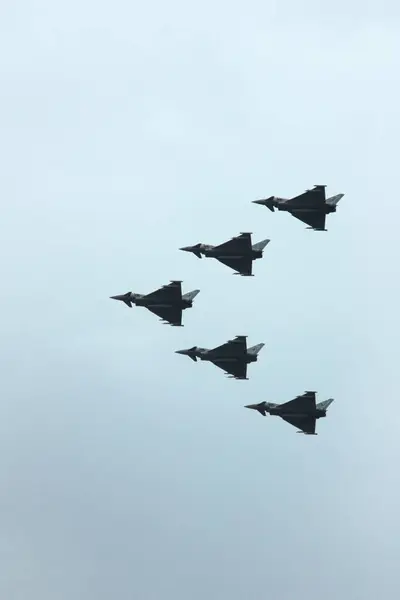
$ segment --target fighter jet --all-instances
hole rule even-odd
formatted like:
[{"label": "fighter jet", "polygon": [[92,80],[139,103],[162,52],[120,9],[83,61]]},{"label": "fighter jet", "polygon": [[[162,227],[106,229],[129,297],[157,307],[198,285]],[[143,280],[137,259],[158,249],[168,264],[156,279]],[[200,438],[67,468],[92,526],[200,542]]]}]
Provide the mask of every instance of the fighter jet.
[{"label": "fighter jet", "polygon": [[338,202],[343,198],[344,194],[339,194],[326,199],[325,191],[326,185],[315,185],[312,190],[306,190],[306,192],[290,199],[286,199],[278,197],[272,196],[266,199],[252,201],[254,203],[265,206],[274,212],[274,207],[281,211],[287,211],[295,217],[308,225],[307,229],[312,229],[318,231],[326,231],[325,226],[326,215],[330,213],[336,212]]},{"label": "fighter jet", "polygon": [[161,318],[160,320],[167,324],[174,326],[182,326],[182,310],[192,307],[193,301],[200,290],[196,290],[182,295],[181,281],[172,281],[167,285],[165,285],[151,293],[146,295],[130,292],[120,295],[112,296],[111,299],[119,300],[123,302],[131,308],[133,303],[137,306],[143,306]]},{"label": "fighter jet", "polygon": [[189,356],[192,360],[196,362],[198,358],[203,361],[209,361],[226,372],[230,378],[241,379],[248,379],[247,374],[247,364],[258,361],[258,354],[265,344],[261,343],[252,347],[247,349],[246,336],[236,336],[235,338],[213,349],[206,349],[195,346],[189,349],[176,351],[177,354]]},{"label": "fighter jet", "polygon": [[264,240],[252,245],[251,233],[242,233],[228,241],[216,246],[199,243],[193,246],[188,246],[180,248],[181,250],[195,254],[198,258],[202,258],[202,256],[215,258],[222,263],[234,270],[238,274],[244,276],[252,276],[252,266],[253,260],[262,258],[264,249],[270,241],[269,239]]},{"label": "fighter jet", "polygon": [[316,423],[316,419],[325,417],[327,409],[334,400],[331,398],[316,405],[316,392],[312,391],[307,391],[302,395],[298,396],[292,400],[282,404],[277,404],[266,402],[248,405],[245,407],[256,410],[262,415],[266,417],[266,413],[279,416],[284,420],[294,426],[300,429],[299,433],[303,433],[309,435],[318,435],[315,433]]}]

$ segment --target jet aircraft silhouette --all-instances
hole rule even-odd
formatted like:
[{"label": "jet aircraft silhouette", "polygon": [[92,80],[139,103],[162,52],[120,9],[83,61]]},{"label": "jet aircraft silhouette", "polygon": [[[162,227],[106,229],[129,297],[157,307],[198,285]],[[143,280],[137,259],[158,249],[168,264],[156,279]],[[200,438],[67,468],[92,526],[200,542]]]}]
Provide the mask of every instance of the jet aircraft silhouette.
[{"label": "jet aircraft silhouette", "polygon": [[249,363],[256,362],[258,358],[258,354],[265,344],[261,343],[247,349],[246,336],[236,336],[235,338],[213,349],[206,349],[195,346],[189,349],[175,351],[179,354],[188,356],[196,362],[198,358],[203,361],[209,361],[226,372],[231,378],[240,379],[247,379],[247,366]]},{"label": "jet aircraft silhouette", "polygon": [[308,190],[304,193],[290,199],[286,199],[274,196],[265,199],[252,201],[254,203],[265,206],[273,212],[276,207],[279,211],[285,211],[308,225],[308,229],[312,229],[318,231],[326,231],[325,226],[326,215],[330,213],[336,212],[338,202],[343,198],[344,194],[339,194],[326,199],[325,189],[326,185],[316,185],[312,190]]},{"label": "jet aircraft silhouette", "polygon": [[316,419],[325,417],[327,409],[334,400],[331,398],[316,405],[316,392],[312,391],[307,391],[302,395],[298,396],[292,400],[282,404],[278,404],[266,402],[262,402],[258,404],[250,404],[245,407],[256,410],[265,417],[267,413],[278,416],[290,424],[300,429],[299,433],[303,433],[309,435],[318,435],[315,433],[316,423]]},{"label": "jet aircraft silhouette", "polygon": [[188,246],[180,248],[181,250],[195,254],[198,258],[202,258],[202,256],[214,258],[234,270],[238,274],[244,276],[252,276],[252,264],[254,260],[262,258],[264,249],[270,241],[269,239],[264,240],[252,245],[251,233],[242,233],[228,241],[216,246],[199,243],[193,246]]},{"label": "jet aircraft silhouette", "polygon": [[200,290],[196,290],[182,295],[181,281],[171,281],[170,283],[146,295],[130,292],[120,295],[112,296],[111,299],[119,300],[123,302],[131,308],[133,303],[137,306],[143,306],[153,313],[160,317],[160,320],[173,326],[182,326],[182,311],[188,308],[192,307],[194,298],[196,297]]}]

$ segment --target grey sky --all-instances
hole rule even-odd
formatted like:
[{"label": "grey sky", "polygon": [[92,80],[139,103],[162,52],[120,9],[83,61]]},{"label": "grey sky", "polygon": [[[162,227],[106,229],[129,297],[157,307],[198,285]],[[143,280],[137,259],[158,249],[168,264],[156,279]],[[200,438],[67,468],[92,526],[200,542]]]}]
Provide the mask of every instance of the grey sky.
[{"label": "grey sky", "polygon": [[[399,317],[398,174],[400,40],[398,2],[335,2],[323,7],[317,1],[293,2],[163,2],[23,0],[3,3],[0,9],[0,104],[1,290],[0,549],[0,597],[9,600],[133,599],[144,600],[256,600],[260,598],[324,600],[372,600],[399,595],[398,560],[400,554],[398,363]],[[336,215],[328,216],[328,233],[312,233],[289,216],[250,204],[253,199],[274,194],[290,196],[321,182],[330,194],[345,192]],[[148,292],[173,278],[183,279],[184,291],[201,288],[193,309],[184,313],[184,329],[164,327],[145,309],[127,309],[107,297],[130,290]],[[236,277],[214,260],[198,260],[177,250],[181,246],[199,242],[218,243],[242,231],[253,231],[255,240],[272,239],[251,279]],[[174,354],[174,350],[192,345],[214,346],[237,334],[247,334],[249,344],[266,343],[247,383],[226,379],[220,370]],[[309,388],[318,390],[320,399],[335,398],[327,419],[318,422],[319,437],[300,436],[279,418],[262,418],[242,407],[251,401],[285,401]]]}]

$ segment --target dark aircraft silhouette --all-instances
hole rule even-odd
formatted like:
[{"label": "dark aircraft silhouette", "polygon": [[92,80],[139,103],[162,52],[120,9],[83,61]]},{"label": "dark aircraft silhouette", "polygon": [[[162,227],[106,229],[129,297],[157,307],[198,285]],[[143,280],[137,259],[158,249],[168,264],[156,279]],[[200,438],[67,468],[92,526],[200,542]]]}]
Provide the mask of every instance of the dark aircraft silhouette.
[{"label": "dark aircraft silhouette", "polygon": [[202,258],[202,256],[215,258],[222,263],[236,271],[236,274],[244,276],[252,276],[252,266],[253,260],[262,258],[264,249],[270,240],[267,239],[253,245],[252,246],[251,233],[242,233],[228,241],[216,246],[199,243],[193,246],[188,246],[180,248],[181,250],[195,254],[198,258]]},{"label": "dark aircraft silhouette", "polygon": [[312,190],[308,190],[304,193],[290,199],[286,199],[278,197],[272,196],[267,199],[252,201],[254,203],[266,206],[274,213],[274,207],[281,211],[287,211],[295,217],[308,225],[308,229],[312,229],[318,231],[326,231],[325,226],[326,215],[330,213],[336,212],[338,202],[343,198],[344,194],[340,194],[326,199],[325,190],[326,185],[316,185]]},{"label": "dark aircraft silhouette", "polygon": [[309,435],[318,435],[315,433],[316,423],[316,419],[325,417],[327,409],[334,399],[330,399],[316,404],[316,392],[311,391],[307,391],[302,395],[298,396],[292,400],[282,404],[277,404],[266,402],[248,405],[245,407],[256,410],[262,415],[266,417],[266,413],[279,416],[284,420],[294,426],[300,429],[299,433],[303,433]]},{"label": "dark aircraft silhouette", "polygon": [[160,288],[151,293],[146,295],[130,292],[120,295],[112,296],[111,299],[119,300],[123,302],[131,308],[133,303],[137,306],[143,306],[161,318],[160,320],[173,326],[182,326],[182,310],[192,307],[193,301],[200,290],[196,290],[182,295],[181,281],[171,281],[171,283]]},{"label": "dark aircraft silhouette", "polygon": [[247,379],[247,364],[257,361],[259,352],[264,347],[264,342],[247,349],[246,336],[236,336],[235,338],[213,349],[206,349],[195,346],[189,349],[176,351],[179,354],[188,356],[196,362],[198,358],[203,361],[209,361],[226,372],[231,378],[240,379]]}]

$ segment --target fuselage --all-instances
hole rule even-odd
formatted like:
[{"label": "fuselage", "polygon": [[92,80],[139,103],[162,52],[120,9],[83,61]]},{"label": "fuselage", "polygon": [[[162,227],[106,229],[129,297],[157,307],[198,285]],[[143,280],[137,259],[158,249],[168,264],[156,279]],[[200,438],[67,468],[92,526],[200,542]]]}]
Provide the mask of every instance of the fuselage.
[{"label": "fuselage", "polygon": [[205,245],[200,245],[199,251],[206,257],[210,257],[222,259],[240,259],[244,256],[250,256],[254,260],[262,258],[263,254],[262,251],[252,249],[249,253],[244,254],[233,251],[232,252],[226,251],[222,252],[213,246]]},{"label": "fuselage", "polygon": [[336,205],[326,203],[319,207],[313,206],[308,206],[302,203],[297,206],[294,204],[287,204],[288,200],[280,198],[274,198],[274,206],[280,211],[292,212],[301,213],[309,213],[328,214],[336,212]]},{"label": "fuselage", "polygon": [[148,306],[162,308],[177,307],[183,310],[187,308],[192,307],[193,303],[192,300],[187,300],[182,297],[180,301],[174,302],[165,302],[159,299],[155,298],[154,299],[146,297],[146,295],[139,294],[135,293],[131,293],[131,301],[137,306],[150,307]]},{"label": "fuselage", "polygon": [[255,355],[247,353],[239,356],[222,356],[213,353],[213,350],[211,350],[200,348],[196,348],[193,353],[201,360],[209,361],[216,360],[220,363],[245,362],[248,364],[257,361],[258,357]]},{"label": "fuselage", "polygon": [[274,415],[282,417],[314,417],[317,419],[322,417],[326,417],[326,410],[316,409],[312,411],[307,411],[307,413],[297,411],[291,411],[282,409],[278,406],[270,406],[266,405],[265,409],[270,415]]}]

